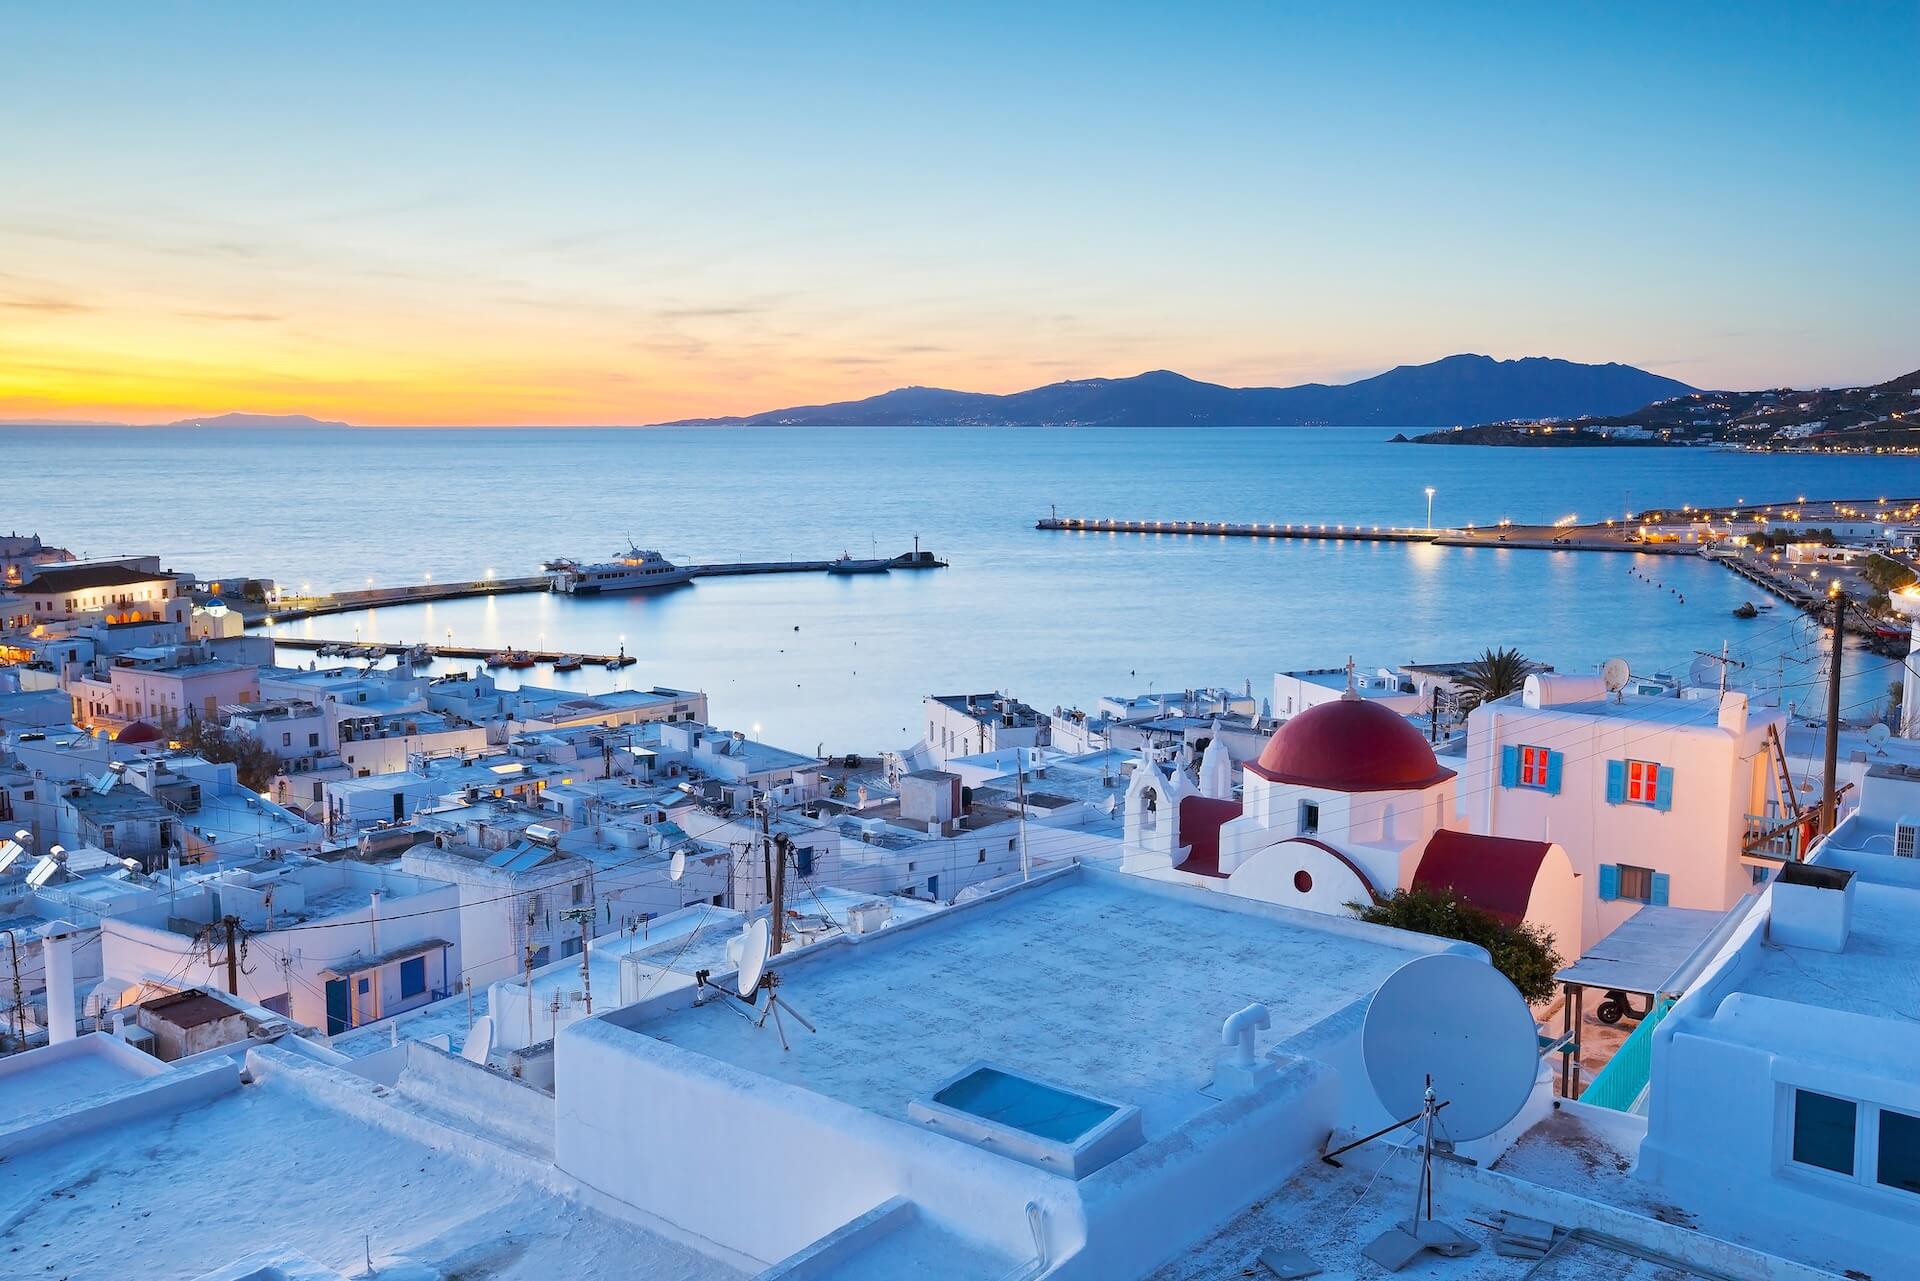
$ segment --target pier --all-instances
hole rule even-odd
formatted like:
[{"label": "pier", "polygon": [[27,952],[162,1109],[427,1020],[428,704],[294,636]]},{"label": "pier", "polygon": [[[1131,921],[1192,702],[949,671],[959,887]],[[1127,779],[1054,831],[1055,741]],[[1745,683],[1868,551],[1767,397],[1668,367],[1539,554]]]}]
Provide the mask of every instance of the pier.
[{"label": "pier", "polygon": [[1494,547],[1517,549],[1618,552],[1653,555],[1693,555],[1698,547],[1691,544],[1638,542],[1625,529],[1608,526],[1517,526],[1497,524],[1484,528],[1421,528],[1321,522],[1236,522],[1174,519],[1156,520],[1064,517],[1050,516],[1036,521],[1036,528],[1043,531],[1325,541],[1419,543],[1439,546]]},{"label": "pier", "polygon": [[[283,597],[269,605],[233,601],[228,604],[243,611],[249,627],[362,610],[485,596],[549,591],[551,577],[544,573],[535,575],[421,583],[339,591],[320,595]],[[779,574],[839,572],[833,559],[786,560],[700,564],[687,567],[692,578]],[[948,563],[919,548],[917,538],[915,550],[891,558],[855,561],[858,573],[946,568]],[[490,650],[449,656],[486,657]]]},{"label": "pier", "polygon": [[1375,525],[1310,523],[1248,523],[1184,520],[1104,519],[1050,516],[1037,521],[1036,529],[1066,532],[1199,535],[1220,537],[1432,543],[1446,531],[1392,528]]},{"label": "pier", "polygon": [[[489,666],[510,667],[512,663],[494,663],[493,659],[510,656],[525,660],[520,666],[555,663],[562,659],[579,659],[581,667],[619,668],[632,665],[636,660],[622,651],[616,654],[596,654],[574,651],[493,646],[483,647],[448,644],[418,646],[434,659],[475,659],[488,661]],[[376,662],[388,657],[403,658],[416,646],[403,642],[381,643],[300,637],[273,637],[275,646],[313,651]]]}]

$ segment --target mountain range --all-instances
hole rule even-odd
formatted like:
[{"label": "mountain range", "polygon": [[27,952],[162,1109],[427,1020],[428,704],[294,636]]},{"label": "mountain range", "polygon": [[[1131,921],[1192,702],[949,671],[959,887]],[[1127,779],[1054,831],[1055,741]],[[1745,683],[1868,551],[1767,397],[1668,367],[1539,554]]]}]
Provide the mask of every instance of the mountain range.
[{"label": "mountain range", "polygon": [[1131,377],[1071,380],[1004,395],[921,387],[901,388],[860,400],[773,410],[753,415],[687,419],[664,425],[1125,426],[1217,426],[1317,425],[1433,427],[1511,419],[1623,413],[1654,400],[1693,392],[1687,384],[1616,362],[1597,366],[1544,357],[1503,360],[1463,353],[1420,365],[1406,365],[1345,385],[1310,383],[1286,387],[1226,387],[1161,369]]}]

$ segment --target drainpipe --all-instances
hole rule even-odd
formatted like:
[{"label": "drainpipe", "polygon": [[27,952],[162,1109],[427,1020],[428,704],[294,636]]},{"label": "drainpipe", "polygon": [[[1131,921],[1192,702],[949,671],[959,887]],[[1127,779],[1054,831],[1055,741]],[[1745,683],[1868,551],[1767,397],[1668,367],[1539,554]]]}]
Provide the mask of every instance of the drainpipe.
[{"label": "drainpipe", "polygon": [[50,1045],[76,1038],[77,1030],[73,977],[72,940],[78,930],[66,921],[53,921],[42,930],[49,1038]]}]

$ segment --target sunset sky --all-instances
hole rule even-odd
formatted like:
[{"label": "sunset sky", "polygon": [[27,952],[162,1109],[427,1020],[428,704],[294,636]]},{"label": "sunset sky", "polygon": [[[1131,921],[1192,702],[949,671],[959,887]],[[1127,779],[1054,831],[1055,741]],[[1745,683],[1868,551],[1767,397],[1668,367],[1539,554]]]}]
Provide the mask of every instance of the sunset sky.
[{"label": "sunset sky", "polygon": [[1162,367],[1232,384],[1340,381],[1460,351],[1633,363],[1704,387],[1874,382],[1919,366],[1920,7],[1903,5],[1387,6],[1168,6],[627,5],[6,5],[0,15],[0,417],[154,421],[233,410],[305,413],[369,424],[638,423],[856,397],[913,382],[991,391]]}]

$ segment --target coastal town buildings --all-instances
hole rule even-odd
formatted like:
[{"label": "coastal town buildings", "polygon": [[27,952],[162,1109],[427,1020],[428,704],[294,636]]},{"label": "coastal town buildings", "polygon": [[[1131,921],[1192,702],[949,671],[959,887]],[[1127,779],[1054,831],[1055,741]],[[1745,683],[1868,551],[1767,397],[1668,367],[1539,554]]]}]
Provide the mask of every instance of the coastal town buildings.
[{"label": "coastal town buildings", "polygon": [[[549,1271],[564,1235],[580,1275],[713,1277],[1196,1278],[1237,1274],[1284,1245],[1332,1274],[1372,1275],[1363,1249],[1413,1202],[1419,1159],[1372,1080],[1367,1021],[1382,984],[1418,957],[1490,958],[1469,944],[1357,922],[1352,904],[1436,889],[1552,935],[1572,984],[1628,937],[1686,952],[1626,1016],[1609,1061],[1586,1023],[1525,1037],[1533,1079],[1508,1120],[1443,1163],[1435,1200],[1481,1244],[1461,1275],[1500,1276],[1506,1216],[1538,1217],[1568,1277],[1895,1275],[1912,1251],[1911,1093],[1894,1060],[1909,1022],[1900,961],[1920,803],[1913,744],[1850,732],[1841,740],[1848,818],[1814,851],[1748,847],[1804,788],[1811,730],[1740,692],[1635,680],[1617,691],[1545,670],[1463,718],[1460,664],[1278,673],[1271,699],[1217,688],[1117,696],[1050,716],[1005,695],[929,697],[924,738],[880,757],[797,751],[714,721],[694,691],[512,688],[484,673],[432,676],[409,664],[274,666],[267,641],[197,615],[110,621],[98,610],[8,635],[1,704],[0,871],[0,1186],[41,1207],[16,1223],[67,1267],[127,1268],[150,1230],[84,1184],[52,1199],[39,1172],[145,1143],[140,1207],[176,1207],[243,1140],[300,1157],[253,1163],[268,1209],[201,1234],[183,1278]],[[772,985],[739,983],[765,937]],[[187,747],[250,744],[246,768]],[[414,1161],[406,1189],[361,1162]],[[729,1187],[757,1212],[717,1205],[711,1187]],[[484,1218],[442,1202],[496,1197]]]}]

